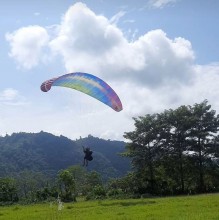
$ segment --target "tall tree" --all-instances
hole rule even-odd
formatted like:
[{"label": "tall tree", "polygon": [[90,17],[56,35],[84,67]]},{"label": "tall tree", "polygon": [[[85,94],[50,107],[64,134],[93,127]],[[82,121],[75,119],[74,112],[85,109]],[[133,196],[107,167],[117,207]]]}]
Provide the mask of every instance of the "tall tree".
[{"label": "tall tree", "polygon": [[199,177],[199,192],[204,192],[206,191],[204,179],[205,172],[205,168],[208,164],[212,162],[212,158],[214,157],[215,149],[215,145],[218,134],[217,133],[219,129],[219,117],[217,114],[216,116],[216,111],[211,109],[211,105],[208,104],[207,100],[205,100],[199,104],[195,104],[192,108],[192,115],[193,125],[191,129],[190,138],[190,142],[191,142],[189,150],[193,152],[192,156],[194,160],[198,167]]},{"label": "tall tree", "polygon": [[170,135],[168,151],[169,151],[169,157],[173,158],[172,159],[172,163],[176,164],[176,169],[175,173],[177,178],[180,182],[180,189],[181,193],[184,193],[185,189],[185,176],[184,171],[186,155],[185,154],[188,149],[187,144],[187,138],[189,134],[189,128],[190,130],[192,124],[191,117],[191,113],[190,106],[183,106],[185,105],[181,106],[175,110],[170,109],[168,112],[169,112],[168,117],[168,122],[170,126]]},{"label": "tall tree", "polygon": [[161,121],[161,118],[159,114],[152,114],[154,115],[147,114],[145,117],[134,118],[135,124],[135,131],[125,133],[124,137],[131,141],[127,146],[128,151],[127,156],[132,157],[132,164],[139,176],[142,180],[142,186],[143,190],[146,189],[150,191],[150,193],[155,193],[155,165],[160,156],[159,153],[159,147],[162,146],[163,137],[162,132],[163,134],[163,129]]}]

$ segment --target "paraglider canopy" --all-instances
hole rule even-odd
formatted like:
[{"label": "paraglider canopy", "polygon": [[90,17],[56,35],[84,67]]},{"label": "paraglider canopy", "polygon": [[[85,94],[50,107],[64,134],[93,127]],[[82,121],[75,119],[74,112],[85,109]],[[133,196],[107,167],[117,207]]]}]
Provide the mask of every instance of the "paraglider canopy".
[{"label": "paraglider canopy", "polygon": [[82,92],[93,97],[112,108],[113,109],[118,112],[122,110],[123,109],[122,104],[118,96],[112,88],[105,82],[101,79],[93,75],[86,73],[78,72],[74,72],[76,73],[71,73],[67,74],[54,78],[48,80],[42,83],[41,88],[42,92],[48,92],[51,88],[53,86],[58,86],[65,87],[77,90]]}]

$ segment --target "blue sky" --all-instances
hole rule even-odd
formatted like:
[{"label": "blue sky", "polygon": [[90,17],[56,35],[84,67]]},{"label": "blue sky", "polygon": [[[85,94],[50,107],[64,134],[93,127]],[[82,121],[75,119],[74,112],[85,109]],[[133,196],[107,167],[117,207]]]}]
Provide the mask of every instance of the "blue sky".
[{"label": "blue sky", "polygon": [[[58,135],[63,135],[73,139],[84,137],[89,134],[108,139],[123,139],[123,133],[134,129],[132,117],[163,111],[164,109],[175,108],[181,105],[192,105],[208,99],[213,108],[218,112],[219,108],[219,90],[218,86],[219,76],[219,33],[218,28],[219,12],[219,2],[215,0],[142,0],[136,1],[126,0],[114,0],[110,1],[100,0],[81,1],[57,0],[31,1],[23,0],[17,1],[9,0],[0,2],[0,32],[1,48],[0,52],[1,68],[0,95],[0,134],[3,135],[15,132],[38,132],[42,130]],[[66,73],[76,71],[91,73],[105,80],[119,95],[123,104],[124,110],[118,113],[92,98],[76,91],[62,88],[55,88],[47,93],[40,92],[40,86],[43,81]]]}]

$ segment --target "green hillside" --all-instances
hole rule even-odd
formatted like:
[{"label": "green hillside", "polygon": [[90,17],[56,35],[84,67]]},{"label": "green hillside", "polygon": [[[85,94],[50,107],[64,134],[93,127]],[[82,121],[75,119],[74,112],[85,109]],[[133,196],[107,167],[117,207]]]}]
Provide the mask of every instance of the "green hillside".
[{"label": "green hillside", "polygon": [[127,158],[123,158],[117,154],[124,151],[125,143],[120,141],[113,141],[100,139],[90,136],[73,141],[63,136],[56,136],[42,131],[39,133],[15,133],[11,135],[7,135],[4,137],[0,137],[0,177],[11,175],[22,171],[29,170],[36,172],[40,172],[52,176],[57,174],[57,171],[61,170],[73,165],[82,165],[83,157],[82,144],[92,148],[94,160],[89,163],[88,169],[100,172],[105,178],[123,176],[130,168],[130,164]]}]

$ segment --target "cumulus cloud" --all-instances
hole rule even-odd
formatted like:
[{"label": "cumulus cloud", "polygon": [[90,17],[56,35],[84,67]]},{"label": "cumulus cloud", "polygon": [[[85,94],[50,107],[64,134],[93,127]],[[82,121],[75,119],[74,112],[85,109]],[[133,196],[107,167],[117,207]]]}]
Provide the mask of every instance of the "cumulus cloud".
[{"label": "cumulus cloud", "polygon": [[121,30],[105,17],[101,15],[94,14],[85,4],[77,3],[70,8],[64,16],[57,36],[50,43],[51,49],[62,56],[67,71],[91,71],[110,79],[116,78],[118,79],[136,81],[152,87],[156,87],[163,83],[168,83],[180,80],[187,82],[190,77],[190,66],[195,58],[191,44],[188,40],[181,38],[169,39],[164,31],[160,30],[153,30],[138,38],[137,40],[129,42],[125,37]]},{"label": "cumulus cloud", "polygon": [[[182,37],[177,37],[172,39],[162,30],[152,30],[139,37],[129,41],[121,30],[116,25],[119,19],[122,19],[124,12],[117,13],[111,20],[102,15],[98,15],[91,11],[84,3],[76,3],[68,9],[62,18],[61,23],[46,29],[38,26],[31,26],[22,28],[6,36],[11,46],[10,56],[15,59],[21,65],[27,68],[32,68],[42,61],[42,51],[46,49],[51,51],[56,55],[61,57],[67,72],[79,71],[90,72],[106,80],[118,94],[123,102],[124,110],[116,115],[118,120],[110,120],[111,127],[121,129],[116,136],[121,135],[123,127],[118,124],[124,123],[128,130],[130,126],[131,116],[138,116],[147,113],[159,112],[167,108],[175,108],[182,104],[191,104],[207,99],[215,105],[219,110],[219,103],[217,99],[219,92],[217,84],[219,80],[219,64],[209,65],[199,65],[195,64],[195,53],[193,50],[191,42]],[[112,129],[106,129],[105,123],[101,126],[100,121],[106,119],[103,105],[96,106],[89,98],[83,97],[87,105],[94,106],[95,114],[90,117],[89,113],[81,107],[81,113],[77,112],[81,117],[89,117],[85,120],[91,124],[95,124],[99,123],[91,133],[104,131],[102,135],[105,137],[113,135]],[[151,1],[155,7],[162,7],[175,1]],[[73,116],[72,108],[76,113],[75,102],[83,99],[74,97],[74,106],[69,106],[68,117],[62,116],[66,118]],[[63,124],[59,127],[71,127],[70,121],[64,121],[69,125]],[[83,120],[78,116],[75,120],[79,120],[77,126]],[[81,127],[79,133],[83,133],[84,127]]]},{"label": "cumulus cloud", "polygon": [[9,43],[11,47],[11,51],[10,51],[9,55],[17,61],[19,65],[25,68],[29,69],[39,64],[39,62],[43,60],[45,58],[43,55],[43,50],[44,48],[47,44],[49,40],[49,36],[45,28],[38,26],[27,26],[29,27],[24,27],[19,29],[12,33],[7,33],[6,35],[6,39]]},{"label": "cumulus cloud", "polygon": [[181,101],[185,103],[189,103],[192,104],[196,102],[200,102],[204,100],[204,99],[208,99],[209,103],[214,105],[214,106],[218,111],[219,109],[219,104],[218,100],[219,92],[218,86],[219,78],[219,63],[214,63],[216,64],[200,65],[195,65],[193,66],[194,72],[194,82],[192,86],[188,85],[184,85],[181,91],[180,90]]},{"label": "cumulus cloud", "polygon": [[27,68],[31,68],[37,65],[43,57],[42,52],[47,44],[47,42],[52,52],[62,57],[67,72],[74,71],[78,71],[93,72],[100,76],[105,77],[105,79],[127,80],[155,88],[163,84],[175,83],[179,81],[186,83],[191,79],[191,65],[195,58],[191,43],[187,40],[180,37],[173,39],[168,38],[165,32],[161,30],[152,30],[135,40],[128,41],[121,30],[111,21],[116,21],[124,15],[124,11],[117,14],[110,20],[102,15],[97,15],[84,4],[79,2],[70,7],[63,17],[60,25],[55,27],[58,34],[49,40],[48,33],[45,28],[37,26],[24,27],[11,34],[7,34],[7,40],[10,42],[11,48],[10,56],[16,59],[20,64]]},{"label": "cumulus cloud", "polygon": [[[125,40],[123,37],[123,33],[105,17],[101,15],[95,15],[86,5],[81,3],[78,3],[69,8],[69,9],[64,16],[61,23],[59,32],[57,37],[50,42],[51,49],[62,56],[64,60],[65,66],[68,71],[83,70],[88,70],[96,72],[100,69],[101,65],[105,65],[105,54],[113,48],[118,46]],[[86,63],[86,68],[84,64],[84,63]]]}]

